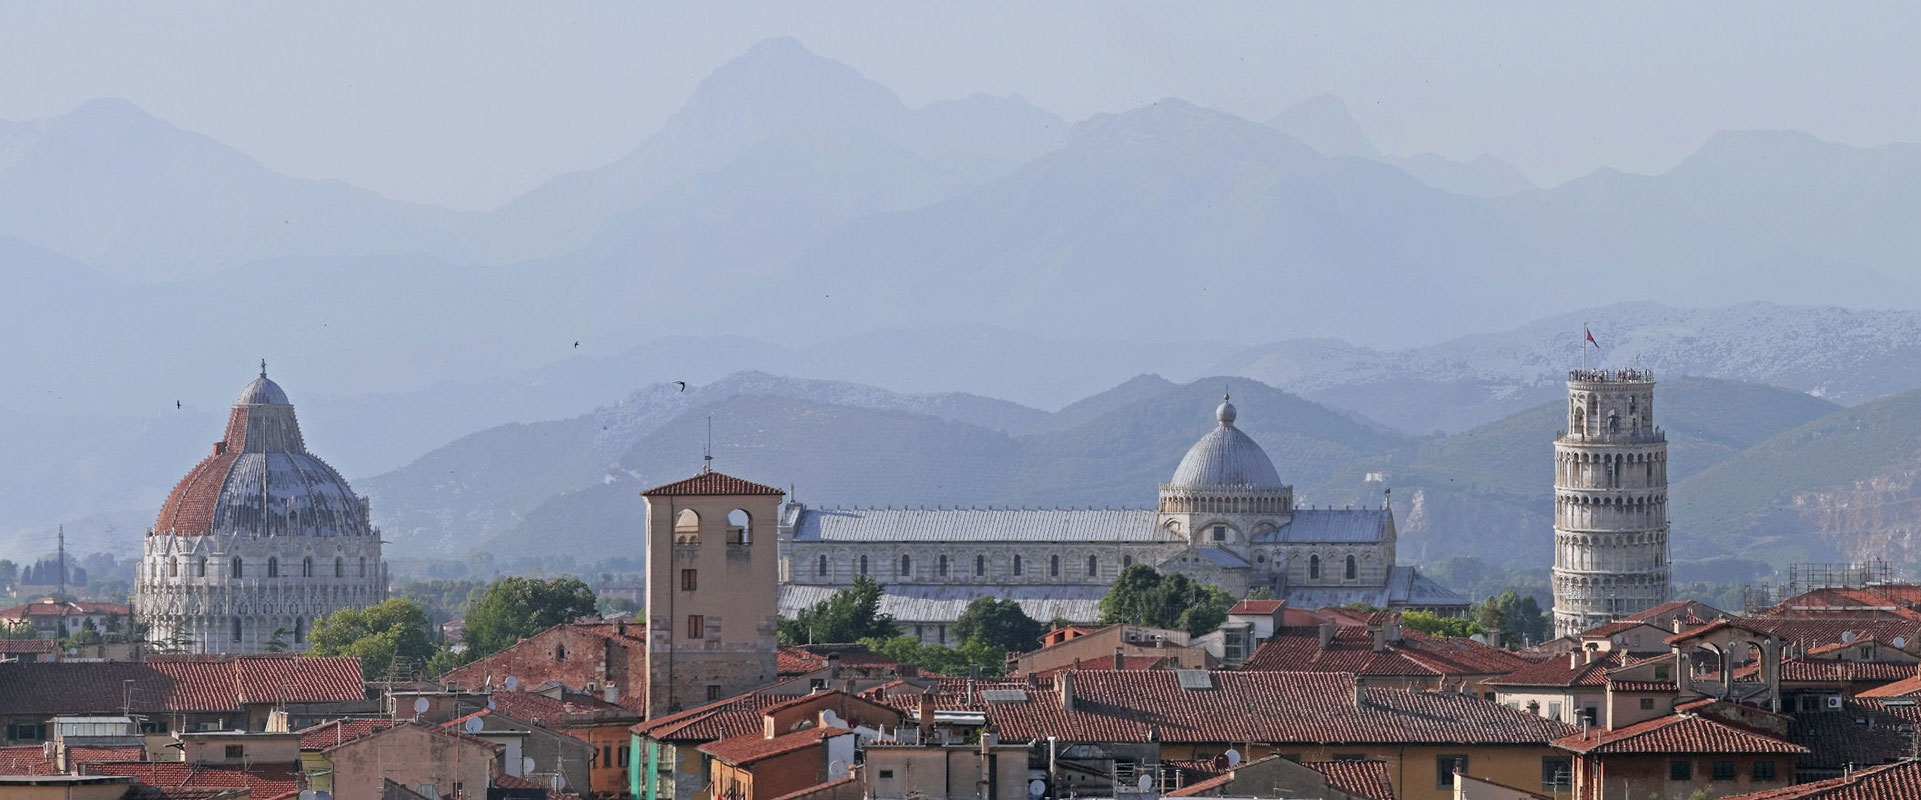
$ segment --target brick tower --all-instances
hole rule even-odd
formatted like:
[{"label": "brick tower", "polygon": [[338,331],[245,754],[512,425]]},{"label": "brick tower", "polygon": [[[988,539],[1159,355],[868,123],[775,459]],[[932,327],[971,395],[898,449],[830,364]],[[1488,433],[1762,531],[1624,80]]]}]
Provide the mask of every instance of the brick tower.
[{"label": "brick tower", "polygon": [[782,491],[704,469],[697,476],[642,492],[648,507],[646,538],[647,567],[648,675],[644,713],[651,718],[746,692],[774,681],[777,626],[777,523]]},{"label": "brick tower", "polygon": [[1654,425],[1653,375],[1645,370],[1578,370],[1570,372],[1567,428],[1555,441],[1555,564],[1552,572],[1556,636],[1575,633],[1666,602],[1669,591],[1667,500],[1667,446],[1664,433]]}]

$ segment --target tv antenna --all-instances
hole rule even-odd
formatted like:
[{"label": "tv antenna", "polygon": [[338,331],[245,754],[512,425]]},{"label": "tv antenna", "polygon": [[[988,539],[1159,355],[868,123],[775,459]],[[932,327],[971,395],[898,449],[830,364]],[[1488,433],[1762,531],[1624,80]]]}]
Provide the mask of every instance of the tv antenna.
[{"label": "tv antenna", "polygon": [[711,472],[711,467],[713,459],[712,453],[713,427],[713,418],[710,413],[707,417],[707,432],[706,441],[703,453],[703,465],[701,471],[702,474],[707,474]]}]

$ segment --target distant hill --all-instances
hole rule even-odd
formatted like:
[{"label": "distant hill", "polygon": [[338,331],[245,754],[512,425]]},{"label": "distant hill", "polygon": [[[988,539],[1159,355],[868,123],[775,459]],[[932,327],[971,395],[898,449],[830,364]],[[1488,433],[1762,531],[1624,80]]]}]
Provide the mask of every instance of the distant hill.
[{"label": "distant hill", "polygon": [[[1282,474],[1305,485],[1325,482],[1354,462],[1385,459],[1392,452],[1411,452],[1413,440],[1273,389],[1240,379],[1210,379],[1148,392],[1135,380],[1128,399],[1069,427],[1018,436],[896,404],[834,402],[761,394],[712,395],[643,434],[592,486],[582,485],[515,512],[525,519],[490,539],[497,558],[526,554],[534,541],[587,549],[638,517],[636,493],[648,486],[677,479],[696,469],[709,415],[715,420],[714,451],[717,469],[796,490],[800,499],[811,504],[927,505],[1149,506],[1187,448],[1216,424],[1212,416],[1224,384],[1233,391],[1242,427],[1268,450]],[[430,548],[446,538],[427,526],[395,537],[413,548]],[[429,508],[438,500],[394,494],[375,508],[413,504]]]},{"label": "distant hill", "polygon": [[1881,559],[1910,568],[1921,554],[1921,391],[1912,391],[1841,410],[1777,434],[1675,485],[1672,515],[1675,530],[1691,533],[1673,542],[1677,555],[1712,555],[1741,552],[1773,562]]}]

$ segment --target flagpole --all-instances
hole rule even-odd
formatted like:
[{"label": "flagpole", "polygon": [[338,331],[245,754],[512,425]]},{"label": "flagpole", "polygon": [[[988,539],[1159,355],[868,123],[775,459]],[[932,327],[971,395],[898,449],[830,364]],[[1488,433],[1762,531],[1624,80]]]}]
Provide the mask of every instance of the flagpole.
[{"label": "flagpole", "polygon": [[1584,330],[1584,337],[1581,343],[1582,351],[1582,370],[1585,374],[1588,368],[1587,361],[1587,348],[1589,332],[1588,324],[1585,320],[1583,324]]}]

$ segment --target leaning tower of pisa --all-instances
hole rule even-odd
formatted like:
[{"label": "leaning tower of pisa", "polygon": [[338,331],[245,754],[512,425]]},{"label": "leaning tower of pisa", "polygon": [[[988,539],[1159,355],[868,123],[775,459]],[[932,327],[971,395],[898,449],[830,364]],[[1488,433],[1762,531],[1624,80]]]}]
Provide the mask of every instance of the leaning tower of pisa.
[{"label": "leaning tower of pisa", "polygon": [[1670,575],[1667,512],[1667,447],[1664,433],[1654,425],[1654,381],[1651,372],[1640,370],[1578,370],[1570,372],[1567,426],[1555,442],[1555,564],[1552,572],[1556,636],[1576,633],[1662,603],[1668,600]]}]

